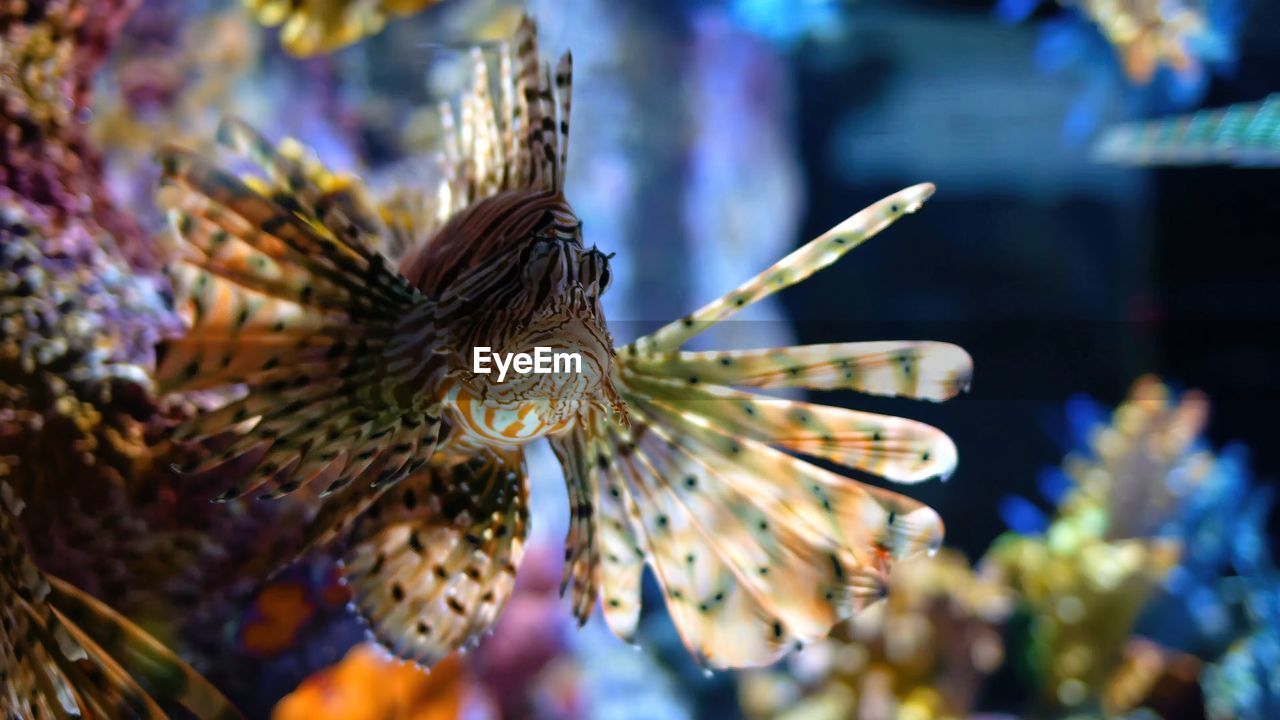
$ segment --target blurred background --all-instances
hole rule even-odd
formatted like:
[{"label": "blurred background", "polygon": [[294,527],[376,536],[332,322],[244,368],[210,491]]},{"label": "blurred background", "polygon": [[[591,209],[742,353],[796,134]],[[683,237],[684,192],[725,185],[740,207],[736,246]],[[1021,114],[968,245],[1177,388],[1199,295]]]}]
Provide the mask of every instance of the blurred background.
[{"label": "blurred background", "polygon": [[[976,358],[975,389],[961,402],[917,409],[920,417],[951,432],[964,456],[955,483],[920,489],[935,507],[1011,492],[1058,452],[1046,413],[1077,392],[1116,402],[1139,373],[1155,372],[1176,385],[1204,389],[1215,401],[1214,441],[1244,440],[1260,475],[1274,476],[1280,459],[1267,441],[1279,389],[1269,376],[1275,363],[1277,172],[1231,166],[1230,158],[1175,168],[1101,161],[1095,147],[1110,125],[1263,99],[1280,88],[1280,8],[1267,1],[1141,2],[734,0],[615,2],[531,0],[551,53],[571,47],[579,64],[569,196],[589,226],[588,241],[620,254],[610,316],[622,339],[681,314],[717,295],[879,197],[922,180],[940,186],[927,208],[850,258],[789,292],[755,318],[763,327],[743,330],[748,341],[906,338],[953,340]],[[435,105],[469,82],[462,59],[471,42],[500,40],[514,24],[520,2],[448,0],[391,23],[378,35],[330,54],[298,60],[281,50],[277,31],[253,26],[235,3],[150,1],[131,17],[113,55],[119,74],[102,73],[103,94],[120,101],[105,125],[145,149],[157,115],[166,115],[167,130],[207,142],[218,116],[234,111],[276,136],[293,133],[333,166],[361,171],[384,185],[432,177],[421,156],[434,148]],[[1197,11],[1205,27],[1172,34],[1198,65],[1190,70],[1159,63],[1148,80],[1134,79],[1090,10],[1093,5]],[[1000,529],[993,503],[971,504],[972,521],[951,524],[951,540],[970,552],[983,549]],[[146,213],[153,173],[142,151],[126,167],[134,204]],[[161,62],[167,53],[187,58],[182,69]],[[188,95],[179,110],[164,104],[183,91]]]},{"label": "blurred background", "polygon": [[[705,675],[686,657],[658,602],[649,602],[640,654],[617,642],[598,621],[578,632],[554,593],[567,512],[561,475],[545,449],[534,452],[535,537],[517,595],[495,635],[474,653],[423,676],[357,644],[362,637],[324,558],[244,594],[244,617],[213,631],[200,666],[254,717],[964,717],[984,712],[1043,717],[1278,717],[1280,641],[1266,635],[1278,608],[1269,558],[1277,527],[1267,495],[1280,469],[1280,445],[1273,445],[1280,359],[1280,110],[1259,105],[1280,88],[1280,4],[1267,0],[1062,1],[1006,0],[529,0],[549,56],[571,47],[576,63],[568,197],[584,221],[586,241],[618,255],[606,310],[620,342],[689,312],[875,200],[917,181],[937,183],[935,198],[848,258],[730,325],[709,347],[914,338],[955,342],[973,355],[976,376],[970,393],[940,405],[838,394],[825,402],[920,419],[948,432],[961,451],[955,476],[909,489],[946,518],[949,549],[933,570],[904,579],[900,604],[769,672]],[[467,84],[466,49],[508,37],[526,4],[504,0],[362,3],[389,11],[381,31],[330,52],[313,52],[292,13],[323,19],[347,2],[226,2],[145,0],[127,17],[94,79],[92,106],[79,120],[102,153],[105,190],[146,237],[160,227],[150,155],[159,140],[209,146],[220,115],[240,114],[272,137],[295,135],[335,169],[357,172],[375,189],[435,181],[436,107]],[[1152,528],[1138,535],[1113,532],[1127,487],[1165,504],[1139,503]],[[1093,543],[1131,584],[1081,580],[1090,573]],[[1208,624],[1196,637],[1161,637],[1159,630],[1190,617]],[[1075,525],[1090,502],[1112,523]],[[1156,536],[1180,542],[1180,560],[1161,554]],[[1125,422],[1111,407],[1143,407]],[[1234,116],[1203,111],[1245,103]]]}]

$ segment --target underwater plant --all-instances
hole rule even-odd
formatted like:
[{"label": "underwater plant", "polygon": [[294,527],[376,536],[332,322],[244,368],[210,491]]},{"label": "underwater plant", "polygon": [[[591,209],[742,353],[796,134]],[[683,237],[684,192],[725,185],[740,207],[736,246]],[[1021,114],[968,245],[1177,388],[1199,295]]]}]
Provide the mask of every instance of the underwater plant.
[{"label": "underwater plant", "polygon": [[1132,649],[1129,642],[1138,618],[1180,560],[1181,544],[1157,533],[1178,509],[1181,497],[1206,475],[1202,456],[1187,453],[1203,422],[1206,405],[1203,396],[1190,394],[1177,404],[1170,404],[1166,388],[1150,376],[1137,382],[1108,425],[1094,422],[1093,406],[1072,405],[1078,435],[1087,441],[1087,451],[1071,454],[1064,462],[1065,477],[1046,483],[1059,506],[1048,526],[1036,527],[1036,514],[1023,499],[1006,501],[1003,512],[1017,532],[999,537],[983,558],[983,571],[1001,579],[1018,593],[1020,610],[1026,617],[1025,653],[1018,659],[1037,688],[1043,710],[1104,713],[1110,717],[1134,709],[1118,705],[1118,700],[1144,696],[1140,690],[1115,691],[1114,682],[1130,678],[1122,672]]},{"label": "underwater plant", "polygon": [[[907,483],[950,474],[956,448],[942,432],[918,422],[754,395],[728,387],[810,387],[943,400],[968,387],[970,358],[945,342],[878,342],[722,352],[680,353],[685,341],[757,300],[804,279],[922,204],[934,188],[916,185],[872,205],[720,299],[615,351],[597,304],[610,279],[607,257],[582,245],[581,225],[562,195],[569,125],[571,62],[566,54],[553,71],[539,59],[535,27],[527,20],[516,35],[516,57],[502,56],[496,102],[483,54],[475,54],[475,85],[462,104],[462,122],[446,136],[446,182],[412,214],[380,211],[355,178],[330,173],[296,141],[274,146],[241,121],[224,122],[219,138],[266,169],[268,179],[240,179],[197,154],[176,147],[163,151],[161,199],[186,247],[173,273],[176,304],[191,330],[162,346],[155,377],[166,393],[246,386],[248,392],[182,426],[177,438],[210,439],[239,428],[223,451],[185,469],[196,474],[251,455],[250,467],[221,495],[226,501],[246,495],[316,497],[317,514],[306,530],[306,548],[351,535],[342,570],[375,636],[398,655],[431,664],[487,631],[510,594],[527,522],[523,444],[547,436],[564,467],[572,511],[563,589],[571,588],[574,617],[585,623],[599,597],[611,630],[627,639],[637,624],[642,566],[652,565],[685,643],[707,666],[762,665],[824,636],[832,625],[882,596],[891,563],[937,547],[943,528],[935,512],[913,500],[836,475],[782,451],[795,451]],[[568,377],[527,375],[501,385],[468,367],[472,346],[518,352],[541,342],[581,353],[583,372]],[[407,247],[395,272],[381,247]]]}]

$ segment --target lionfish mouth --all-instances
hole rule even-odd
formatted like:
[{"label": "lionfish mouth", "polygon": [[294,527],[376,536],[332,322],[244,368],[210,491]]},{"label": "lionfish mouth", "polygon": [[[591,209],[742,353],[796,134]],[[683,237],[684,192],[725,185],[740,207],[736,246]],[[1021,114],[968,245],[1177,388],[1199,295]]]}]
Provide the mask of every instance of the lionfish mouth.
[{"label": "lionfish mouth", "polygon": [[[493,359],[481,373],[470,371],[466,382],[486,406],[502,409],[516,409],[532,402],[542,407],[541,414],[550,419],[567,420],[596,411],[617,419],[626,426],[626,406],[616,386],[615,355],[610,335],[602,322],[594,316],[561,318],[534,323],[524,332],[490,353]],[[522,365],[514,358],[524,357]]]}]

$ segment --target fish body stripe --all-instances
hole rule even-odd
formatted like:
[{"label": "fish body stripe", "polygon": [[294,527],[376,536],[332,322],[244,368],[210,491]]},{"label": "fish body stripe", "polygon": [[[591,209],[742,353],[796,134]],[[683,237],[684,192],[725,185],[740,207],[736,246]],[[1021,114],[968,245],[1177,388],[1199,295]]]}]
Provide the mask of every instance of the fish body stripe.
[{"label": "fish body stripe", "polygon": [[421,292],[431,297],[465,294],[468,285],[482,279],[472,277],[473,271],[487,267],[498,257],[540,235],[552,236],[580,244],[576,230],[581,224],[563,196],[556,191],[509,191],[481,201],[455,216],[418,252],[407,257],[400,270]]},{"label": "fish body stripe", "polygon": [[453,385],[446,396],[446,405],[450,410],[450,417],[456,421],[453,426],[455,434],[450,437],[446,448],[453,450],[480,449],[488,446],[515,448],[542,437],[558,434],[573,426],[574,418],[555,419],[548,416],[537,400],[523,403],[513,409],[501,408],[484,402],[459,382]]}]

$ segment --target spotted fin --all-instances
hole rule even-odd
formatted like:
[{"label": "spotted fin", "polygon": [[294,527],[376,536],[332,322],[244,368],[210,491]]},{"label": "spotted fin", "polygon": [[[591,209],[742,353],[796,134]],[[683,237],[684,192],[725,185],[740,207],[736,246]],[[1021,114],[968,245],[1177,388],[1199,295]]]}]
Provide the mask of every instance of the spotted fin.
[{"label": "spotted fin", "polygon": [[904,189],[875,203],[839,224],[790,254],[766,270],[691,314],[667,324],[653,333],[637,339],[632,345],[620,350],[620,354],[631,354],[648,355],[661,354],[677,350],[695,336],[714,325],[731,317],[743,308],[806,279],[814,273],[834,263],[850,250],[865,242],[904,215],[918,210],[936,189],[932,184],[924,183]]},{"label": "spotted fin", "polygon": [[276,498],[323,478],[322,494],[330,494],[361,478],[361,485],[392,483],[433,452],[440,414],[435,394],[445,371],[447,342],[434,319],[435,305],[393,270],[376,248],[378,227],[360,203],[300,149],[289,144],[280,152],[240,121],[225,122],[218,139],[251,157],[266,169],[269,178],[237,178],[197,155],[178,148],[164,149],[159,158],[164,172],[160,197],[184,246],[183,259],[171,268],[176,308],[190,326],[186,335],[160,346],[155,375],[161,390],[168,392],[243,387],[246,394],[215,412],[197,417],[176,432],[180,439],[203,440],[237,428],[239,434],[224,450],[185,470],[198,472],[255,452],[254,462],[221,497],[225,500],[251,494]]},{"label": "spotted fin", "polygon": [[897,396],[936,401],[946,400],[967,389],[972,377],[972,361],[967,352],[954,344],[928,341],[878,341],[715,352],[670,352],[652,355],[636,355],[628,365],[633,371],[652,376],[682,378],[690,384],[716,384],[769,389],[797,387],[826,390],[846,389],[874,395]]},{"label": "spotted fin", "polygon": [[511,594],[528,526],[527,473],[519,451],[452,460],[440,457],[383,495],[358,521],[344,558],[343,575],[352,588],[357,609],[379,641],[397,655],[430,666],[457,649],[470,647],[495,621]]},{"label": "spotted fin", "polygon": [[598,491],[600,499],[597,579],[607,623],[622,637],[631,638],[640,604],[639,583],[642,556],[664,589],[669,612],[686,645],[708,667],[731,668],[771,664],[789,651],[823,638],[833,625],[884,595],[885,576],[893,560],[933,549],[940,540],[943,526],[934,512],[916,502],[839,477],[762,443],[689,422],[634,395],[627,395],[631,429],[599,423],[595,445]]},{"label": "spotted fin", "polygon": [[946,434],[928,425],[908,419],[753,394],[722,386],[699,383],[691,386],[687,380],[628,375],[628,384],[635,396],[648,403],[680,415],[688,422],[716,428],[730,434],[770,444],[783,449],[822,459],[901,483],[913,483],[950,476],[959,460],[956,447]]},{"label": "spotted fin", "polygon": [[933,187],[924,184],[887,197],[707,307],[619,351],[617,386],[628,410],[629,429],[598,414],[581,418],[568,435],[553,441],[569,481],[572,512],[565,581],[574,588],[573,605],[581,620],[599,595],[607,624],[621,637],[631,639],[639,617],[642,569],[647,563],[663,590],[669,614],[688,648],[707,666],[718,668],[761,666],[826,636],[832,627],[883,596],[893,562],[937,549],[944,529],[938,514],[915,500],[826,471],[796,455],[807,455],[907,484],[950,474],[958,461],[954,444],[942,431],[915,421],[754,394],[743,388],[853,389],[876,394],[943,400],[966,388],[972,362],[962,349],[943,343],[913,342],[858,343],[709,353],[680,352],[680,346],[699,331],[776,290],[806,278],[926,199]]}]

